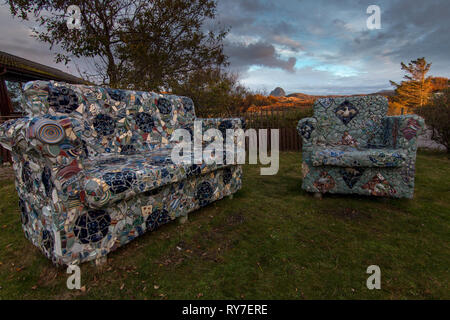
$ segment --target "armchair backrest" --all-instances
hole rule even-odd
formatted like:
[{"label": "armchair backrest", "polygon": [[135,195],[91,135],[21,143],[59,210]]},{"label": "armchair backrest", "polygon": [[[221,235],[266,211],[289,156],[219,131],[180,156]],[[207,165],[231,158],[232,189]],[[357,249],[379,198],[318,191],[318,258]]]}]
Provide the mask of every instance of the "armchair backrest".
[{"label": "armchair backrest", "polygon": [[316,100],[314,107],[314,116],[317,120],[315,142],[332,145],[347,145],[365,147],[382,145],[384,137],[384,122],[383,120],[386,116],[388,105],[387,99],[381,96],[355,96],[351,97],[324,98]]},{"label": "armchair backrest", "polygon": [[24,86],[24,108],[30,117],[67,116],[80,124],[80,129],[76,133],[82,140],[89,158],[102,154],[127,154],[140,153],[161,147],[169,144],[170,135],[177,128],[191,127],[195,118],[194,104],[190,98],[172,95],[138,91],[118,90],[96,86],[76,85],[52,81],[31,81]]}]

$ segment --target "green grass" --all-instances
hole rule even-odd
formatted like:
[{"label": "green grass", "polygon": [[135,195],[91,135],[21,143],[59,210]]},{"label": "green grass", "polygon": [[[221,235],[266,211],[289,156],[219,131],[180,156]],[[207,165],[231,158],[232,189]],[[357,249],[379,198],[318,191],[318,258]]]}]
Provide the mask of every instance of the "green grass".
[{"label": "green grass", "polygon": [[[54,267],[24,236],[21,228],[15,189],[11,181],[0,181],[0,299],[7,299],[237,299],[450,299],[449,276],[450,162],[445,154],[422,152],[417,157],[416,192],[414,200],[381,199],[358,196],[327,196],[319,201],[301,190],[300,153],[282,153],[279,173],[275,176],[260,176],[258,166],[245,166],[243,188],[231,199],[222,200],[192,214],[187,224],[172,223],[142,237],[110,254],[108,266],[98,271],[91,263],[81,265],[83,291],[71,291],[66,288],[66,269]],[[366,289],[367,267],[373,264],[381,267],[381,290]]]}]

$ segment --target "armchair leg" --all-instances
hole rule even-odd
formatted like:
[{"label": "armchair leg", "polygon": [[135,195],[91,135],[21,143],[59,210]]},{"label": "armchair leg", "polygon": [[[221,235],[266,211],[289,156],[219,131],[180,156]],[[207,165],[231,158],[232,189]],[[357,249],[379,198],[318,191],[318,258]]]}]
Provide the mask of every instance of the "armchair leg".
[{"label": "armchair leg", "polygon": [[179,217],[179,223],[181,224],[185,224],[188,220],[188,215],[186,212],[186,215]]},{"label": "armchair leg", "polygon": [[319,200],[323,198],[323,197],[322,193],[318,192],[315,192],[314,194],[314,198],[319,199]]}]

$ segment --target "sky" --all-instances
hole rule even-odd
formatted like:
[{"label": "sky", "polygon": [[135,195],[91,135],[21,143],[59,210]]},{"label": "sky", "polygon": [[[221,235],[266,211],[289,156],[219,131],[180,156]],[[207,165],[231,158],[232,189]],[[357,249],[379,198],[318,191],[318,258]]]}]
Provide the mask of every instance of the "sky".
[{"label": "sky", "polygon": [[[357,94],[370,93],[392,88],[388,80],[401,81],[403,74],[399,64],[424,56],[432,64],[430,75],[450,77],[450,0],[284,0],[273,1],[263,0],[218,0],[217,19],[205,26],[210,29],[231,28],[224,42],[224,51],[229,57],[231,72],[238,74],[241,83],[253,90],[268,93],[276,87],[281,87],[288,93],[300,92],[310,94]],[[78,75],[74,64],[55,64],[53,54],[47,45],[32,38],[30,29],[35,24],[31,22],[24,23],[11,17],[8,6],[0,5],[0,50],[4,51]],[[367,19],[372,15],[367,13],[368,5],[378,5],[381,10],[381,29],[370,30],[367,26]],[[83,60],[77,61],[78,67],[83,68],[89,61]]]}]

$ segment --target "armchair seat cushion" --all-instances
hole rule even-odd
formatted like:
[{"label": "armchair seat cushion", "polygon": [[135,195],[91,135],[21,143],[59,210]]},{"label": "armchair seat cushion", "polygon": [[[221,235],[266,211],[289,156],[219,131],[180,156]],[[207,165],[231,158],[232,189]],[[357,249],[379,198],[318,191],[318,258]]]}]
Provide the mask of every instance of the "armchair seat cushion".
[{"label": "armchair seat cushion", "polygon": [[407,158],[405,150],[384,148],[358,148],[347,146],[337,146],[316,146],[313,148],[311,158],[313,166],[328,166],[351,167],[399,167],[404,166]]},{"label": "armchair seat cushion", "polygon": [[164,148],[145,154],[139,154],[124,156],[113,154],[110,156],[99,157],[85,162],[84,175],[82,185],[84,187],[85,201],[88,206],[94,208],[104,207],[116,202],[129,199],[137,194],[146,193],[150,196],[160,188],[166,185],[181,181],[188,178],[210,172],[226,166],[221,164],[208,164],[204,162],[201,164],[176,164],[171,161],[171,148]]}]

